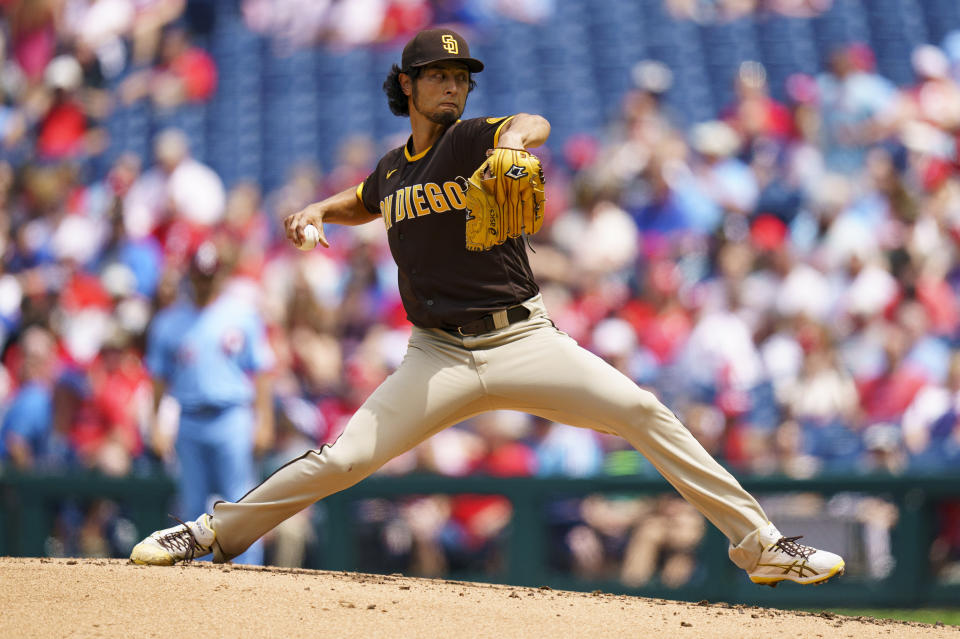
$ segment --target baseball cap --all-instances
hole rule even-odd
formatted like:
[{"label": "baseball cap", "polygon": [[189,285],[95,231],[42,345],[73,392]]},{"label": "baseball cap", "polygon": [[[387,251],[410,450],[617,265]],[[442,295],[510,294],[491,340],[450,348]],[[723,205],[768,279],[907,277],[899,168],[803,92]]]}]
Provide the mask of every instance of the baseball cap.
[{"label": "baseball cap", "polygon": [[424,66],[431,63],[444,60],[463,61],[470,72],[480,72],[485,68],[482,62],[470,56],[469,48],[464,38],[451,29],[441,28],[422,30],[406,44],[402,53],[402,70]]}]

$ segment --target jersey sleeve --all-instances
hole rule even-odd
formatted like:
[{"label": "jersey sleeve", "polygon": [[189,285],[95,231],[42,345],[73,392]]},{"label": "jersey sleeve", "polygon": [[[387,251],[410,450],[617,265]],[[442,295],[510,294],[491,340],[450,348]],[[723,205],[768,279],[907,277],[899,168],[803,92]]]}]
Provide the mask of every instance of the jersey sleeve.
[{"label": "jersey sleeve", "polygon": [[474,158],[476,166],[483,162],[486,157],[486,151],[496,147],[499,141],[499,137],[505,126],[514,116],[478,118],[462,121],[457,125],[458,137],[458,153],[462,153],[464,156]]},{"label": "jersey sleeve", "polygon": [[365,209],[373,215],[380,215],[379,204],[381,197],[380,192],[380,177],[385,170],[384,166],[385,157],[381,159],[376,168],[357,188],[356,194]]},{"label": "jersey sleeve", "polygon": [[362,183],[357,186],[356,195],[363,207],[370,213],[375,214],[379,213],[377,206],[379,201],[375,193],[377,184],[377,172],[373,172]]}]

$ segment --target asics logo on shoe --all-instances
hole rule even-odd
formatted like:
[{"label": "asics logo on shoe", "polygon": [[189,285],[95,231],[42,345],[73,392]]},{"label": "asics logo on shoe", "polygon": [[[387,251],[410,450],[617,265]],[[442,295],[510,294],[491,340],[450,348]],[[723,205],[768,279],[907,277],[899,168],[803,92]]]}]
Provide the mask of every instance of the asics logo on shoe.
[{"label": "asics logo on shoe", "polygon": [[778,568],[783,570],[782,574],[787,575],[795,572],[799,577],[804,577],[813,576],[819,573],[803,561],[796,561],[789,564],[763,563],[758,564],[758,567],[765,567]]}]

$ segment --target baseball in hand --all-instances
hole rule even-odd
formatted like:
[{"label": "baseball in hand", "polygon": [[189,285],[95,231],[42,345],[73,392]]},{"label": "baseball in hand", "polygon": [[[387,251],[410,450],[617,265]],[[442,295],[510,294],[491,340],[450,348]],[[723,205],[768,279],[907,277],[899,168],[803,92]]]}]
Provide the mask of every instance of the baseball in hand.
[{"label": "baseball in hand", "polygon": [[304,239],[297,247],[301,250],[310,250],[316,247],[319,242],[320,236],[318,229],[314,225],[310,224],[303,228],[302,234]]}]

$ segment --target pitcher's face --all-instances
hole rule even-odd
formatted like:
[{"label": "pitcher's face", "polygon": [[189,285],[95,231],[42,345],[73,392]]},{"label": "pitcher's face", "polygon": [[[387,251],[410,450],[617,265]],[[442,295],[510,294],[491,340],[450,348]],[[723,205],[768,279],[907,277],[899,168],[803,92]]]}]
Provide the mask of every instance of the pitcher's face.
[{"label": "pitcher's face", "polygon": [[466,99],[469,92],[470,74],[465,64],[456,62],[444,61],[431,64],[425,67],[417,78],[411,84],[411,95],[414,108],[432,122],[446,126],[451,125],[459,119],[464,111]]}]

